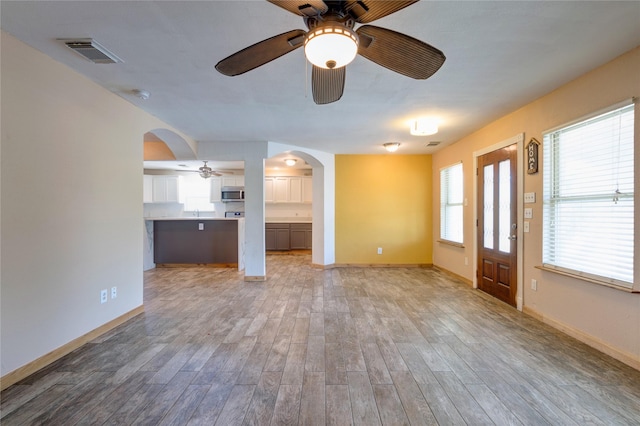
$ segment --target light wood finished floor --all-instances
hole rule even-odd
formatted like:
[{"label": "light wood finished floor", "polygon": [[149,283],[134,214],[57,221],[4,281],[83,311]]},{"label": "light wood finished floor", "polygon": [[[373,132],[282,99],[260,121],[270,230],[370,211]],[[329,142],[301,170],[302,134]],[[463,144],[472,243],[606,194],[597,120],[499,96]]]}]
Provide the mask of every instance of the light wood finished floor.
[{"label": "light wood finished floor", "polygon": [[331,424],[340,425],[498,424],[559,425],[640,425],[640,373],[433,269],[387,268],[347,268],[322,271],[310,267],[310,256],[267,256],[268,282],[246,284],[238,271],[206,268],[152,270],[145,273],[145,313],[3,392],[1,406],[2,425],[34,424],[261,425]]}]

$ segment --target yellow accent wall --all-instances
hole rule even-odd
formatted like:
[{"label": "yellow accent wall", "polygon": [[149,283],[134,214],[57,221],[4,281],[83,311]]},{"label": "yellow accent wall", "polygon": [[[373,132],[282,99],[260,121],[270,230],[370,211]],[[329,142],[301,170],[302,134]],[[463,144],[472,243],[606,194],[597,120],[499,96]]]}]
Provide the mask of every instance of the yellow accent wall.
[{"label": "yellow accent wall", "polygon": [[[432,264],[432,159],[430,155],[394,155],[335,155],[336,175],[335,198],[336,250],[336,264]],[[382,255],[377,254],[377,247],[383,247]]]}]

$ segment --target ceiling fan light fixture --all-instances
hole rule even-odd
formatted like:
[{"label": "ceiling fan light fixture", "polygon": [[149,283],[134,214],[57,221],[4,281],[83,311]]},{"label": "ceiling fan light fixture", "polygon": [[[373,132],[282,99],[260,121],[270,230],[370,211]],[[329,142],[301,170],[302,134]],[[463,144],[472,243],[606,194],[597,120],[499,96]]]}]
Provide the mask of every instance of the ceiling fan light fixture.
[{"label": "ceiling fan light fixture", "polygon": [[213,176],[213,170],[209,167],[207,165],[207,161],[203,161],[204,165],[199,168],[199,174],[201,178],[207,179]]},{"label": "ceiling fan light fixture", "polygon": [[290,167],[294,166],[297,162],[297,160],[295,159],[285,159],[284,161],[286,165]]},{"label": "ceiling fan light fixture", "polygon": [[358,52],[359,38],[355,32],[343,25],[338,23],[329,23],[315,28],[309,31],[305,38],[304,46],[306,58],[315,66],[325,69],[334,69],[343,67],[352,62]]},{"label": "ceiling fan light fixture", "polygon": [[412,121],[410,129],[410,134],[414,136],[427,136],[435,134],[438,132],[438,122],[433,119],[417,119]]},{"label": "ceiling fan light fixture", "polygon": [[383,145],[385,149],[389,152],[396,152],[398,149],[400,145],[400,143],[395,142],[392,142],[388,143],[384,143]]}]

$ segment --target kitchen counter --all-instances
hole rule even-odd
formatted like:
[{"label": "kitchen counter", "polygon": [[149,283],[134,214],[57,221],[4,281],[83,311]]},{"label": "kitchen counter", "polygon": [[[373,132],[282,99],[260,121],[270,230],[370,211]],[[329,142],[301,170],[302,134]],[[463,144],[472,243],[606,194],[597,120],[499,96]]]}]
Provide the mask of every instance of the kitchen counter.
[{"label": "kitchen counter", "polygon": [[239,220],[245,218],[236,218],[214,217],[205,217],[187,216],[182,217],[145,217],[144,219],[148,221],[203,221],[212,220],[216,221],[220,220],[224,221],[225,220]]},{"label": "kitchen counter", "polygon": [[244,270],[245,257],[245,223],[244,218],[230,218],[196,217],[148,217],[144,219],[148,224],[147,228],[148,238],[152,243],[153,261],[156,267],[179,266],[190,266],[237,267],[240,271]]}]

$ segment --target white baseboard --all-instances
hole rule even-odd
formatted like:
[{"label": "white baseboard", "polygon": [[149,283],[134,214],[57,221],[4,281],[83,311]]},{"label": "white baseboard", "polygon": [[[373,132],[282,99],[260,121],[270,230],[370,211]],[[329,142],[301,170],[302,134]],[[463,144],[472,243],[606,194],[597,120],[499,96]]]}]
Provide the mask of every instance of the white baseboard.
[{"label": "white baseboard", "polygon": [[527,314],[556,329],[610,356],[630,366],[635,369],[640,370],[640,357],[631,354],[611,346],[607,343],[599,339],[573,327],[556,320],[548,317],[534,309],[526,306],[523,309],[523,313]]},{"label": "white baseboard", "polygon": [[89,342],[140,314],[144,312],[144,306],[142,305],[134,309],[75,339],[11,372],[0,378],[0,390],[3,390],[25,378],[50,364]]}]

